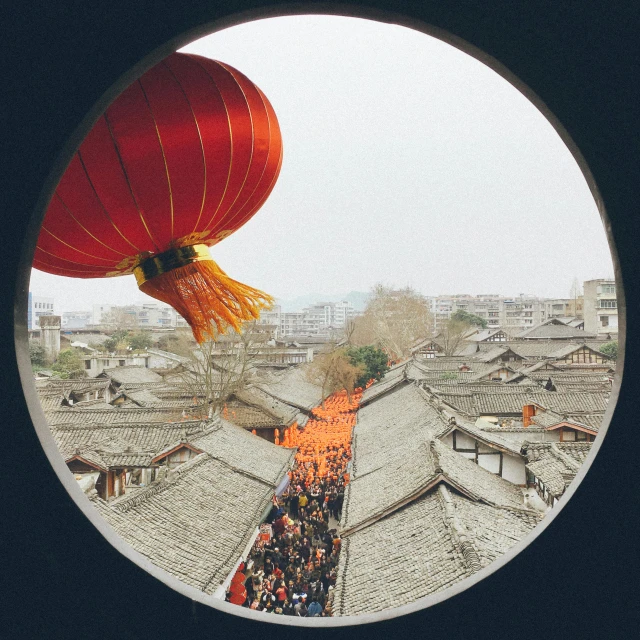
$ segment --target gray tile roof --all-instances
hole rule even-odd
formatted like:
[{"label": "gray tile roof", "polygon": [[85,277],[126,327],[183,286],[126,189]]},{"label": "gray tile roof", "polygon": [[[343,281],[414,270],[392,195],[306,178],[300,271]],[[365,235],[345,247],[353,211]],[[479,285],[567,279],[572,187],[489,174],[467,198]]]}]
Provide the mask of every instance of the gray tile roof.
[{"label": "gray tile roof", "polygon": [[507,384],[500,382],[483,381],[461,380],[442,380],[427,384],[437,392],[441,391],[444,393],[465,393],[482,394],[482,393],[511,395],[515,394],[520,395],[527,393],[527,388],[533,393],[541,389],[540,383],[534,381],[530,381],[526,384]]},{"label": "gray tile roof", "polygon": [[459,430],[480,441],[494,448],[520,456],[520,445],[503,436],[498,432],[489,432],[484,430],[472,423],[463,419],[458,415],[455,421],[450,424],[447,433],[451,432],[455,430]]},{"label": "gray tile roof", "polygon": [[[358,411],[352,444],[353,454],[351,481],[347,487],[340,526],[343,538],[334,601],[334,614],[339,616],[369,613],[408,603],[452,585],[475,572],[502,554],[536,525],[541,516],[526,508],[521,489],[477,465],[435,439],[449,430],[448,419],[436,405],[438,401],[414,384],[407,383],[396,387]],[[508,452],[519,452],[515,445],[492,434],[482,434],[483,438],[499,442]],[[465,424],[475,434],[479,429]]]},{"label": "gray tile roof", "polygon": [[[132,400],[137,405],[141,407],[157,407],[166,406],[166,404],[148,388],[141,388],[139,389],[126,389],[121,392],[122,396]],[[183,406],[187,406],[188,403],[184,403]]]},{"label": "gray tile roof", "polygon": [[466,339],[467,341],[480,342],[486,341],[487,339],[500,332],[508,333],[507,331],[499,328],[497,329],[487,329],[481,330],[477,333],[471,336]]},{"label": "gray tile roof", "polygon": [[411,380],[421,380],[427,377],[433,376],[433,371],[429,370],[426,359],[412,358],[407,364],[406,370],[407,372],[407,377]]},{"label": "gray tile roof", "polygon": [[591,443],[525,443],[522,448],[528,461],[526,469],[540,479],[551,494],[557,497],[561,496],[574,477],[590,451]]},{"label": "gray tile roof", "polygon": [[172,361],[186,365],[192,364],[192,359],[188,357],[178,355],[174,353],[159,349],[155,348],[148,348],[147,353],[165,358]]},{"label": "gray tile roof", "polygon": [[505,440],[509,440],[517,448],[522,446],[524,442],[547,442],[551,441],[551,436],[545,428],[534,425],[524,428],[521,424],[517,426],[505,427],[496,426],[482,429],[488,435],[496,435]]},{"label": "gray tile roof", "polygon": [[104,398],[100,398],[102,399],[79,401],[80,402],[75,402],[72,406],[74,410],[83,409],[88,409],[102,411],[111,411],[115,409],[112,405],[107,403]]},{"label": "gray tile roof", "polygon": [[577,422],[588,427],[597,432],[602,422],[605,413],[581,414],[570,414],[567,416],[569,420],[573,422]]},{"label": "gray tile roof", "polygon": [[352,438],[352,477],[359,477],[384,464],[386,460],[397,452],[399,456],[405,455],[408,442],[418,443],[426,436],[438,435],[447,430],[447,422],[440,412],[429,403],[426,394],[415,385],[409,383],[396,388],[387,395],[358,410],[357,419]]},{"label": "gray tile roof", "polygon": [[556,370],[554,371],[536,371],[529,374],[531,378],[544,380],[551,378],[554,382],[565,383],[580,383],[609,382],[609,374],[599,371],[566,371]]},{"label": "gray tile roof", "polygon": [[523,331],[515,336],[519,339],[562,339],[567,340],[576,339],[580,340],[585,339],[595,339],[595,335],[567,325],[563,323],[555,324],[548,321],[535,327],[530,328]]},{"label": "gray tile roof", "polygon": [[471,378],[472,381],[479,381],[483,378],[493,373],[505,370],[510,373],[510,377],[514,376],[516,372],[516,368],[512,365],[505,363],[486,363],[487,367],[482,370],[475,373]]},{"label": "gray tile roof", "polygon": [[609,391],[601,392],[548,392],[531,394],[526,404],[530,401],[535,403],[545,408],[562,414],[589,413],[601,413],[605,411],[607,406],[610,395]]},{"label": "gray tile roof", "polygon": [[84,378],[77,380],[71,380],[49,379],[36,381],[36,389],[48,392],[59,391],[67,395],[71,392],[82,393],[93,391],[104,391],[109,385],[109,380],[99,379]]},{"label": "gray tile roof", "polygon": [[465,384],[454,388],[450,387],[442,388],[431,388],[445,403],[469,417],[477,417],[481,415],[498,416],[507,416],[520,415],[523,407],[529,397],[533,395],[531,387],[500,385],[500,389],[470,388],[468,392]]},{"label": "gray tile roof", "polygon": [[174,385],[163,380],[159,382],[130,382],[123,385],[124,389],[131,391],[142,390],[146,390],[150,391],[159,397],[161,393],[165,393],[171,395],[179,393],[188,393],[189,390],[183,385],[177,384]]},{"label": "gray tile roof", "polygon": [[163,380],[161,376],[150,369],[140,366],[131,365],[111,368],[105,368],[100,377],[106,377],[118,384],[137,383],[147,383],[162,382]]},{"label": "gray tile roof", "polygon": [[463,342],[456,348],[455,353],[456,356],[464,356],[470,358],[474,357],[478,353],[480,353],[480,345],[485,344],[491,344],[493,343],[470,342]]},{"label": "gray tile roof", "polygon": [[448,389],[446,391],[438,392],[437,394],[442,400],[444,402],[452,407],[456,410],[470,417],[477,417],[479,413],[475,403],[475,397],[473,393],[464,393],[463,391],[456,389],[450,393]]},{"label": "gray tile roof", "polygon": [[512,351],[524,358],[539,358],[556,357],[554,353],[570,348],[578,348],[584,345],[574,343],[566,344],[560,341],[544,341],[540,342],[535,340],[530,341],[510,342],[508,344]]},{"label": "gray tile roof", "polygon": [[109,410],[97,409],[93,407],[87,409],[78,407],[66,407],[48,412],[47,417],[50,425],[73,424],[79,425],[88,424],[102,425],[109,424],[134,424],[156,422],[161,423],[182,421],[182,408],[160,407],[145,408],[136,406],[113,407]]},{"label": "gray tile roof", "polygon": [[586,413],[591,414],[604,412],[610,393],[610,387],[587,391],[578,385],[572,390],[547,391],[539,387],[534,389],[530,384],[512,385],[497,383],[493,385],[474,385],[463,382],[445,381],[427,386],[430,392],[440,397],[443,401],[462,413],[470,417],[476,417],[481,415],[502,416],[521,414],[524,405],[534,403],[560,413]]},{"label": "gray tile roof", "polygon": [[474,502],[442,484],[387,517],[343,538],[334,598],[334,615],[341,616],[371,613],[413,602],[420,598],[442,590],[471,575],[501,555],[532,529],[539,520],[539,516],[530,512],[497,508],[480,502]]},{"label": "gray tile roof", "polygon": [[233,406],[237,409],[238,406],[243,405],[247,410],[252,409],[255,415],[247,414],[246,419],[247,423],[240,422],[233,419],[231,421],[246,427],[253,426],[257,424],[288,425],[295,421],[300,412],[297,408],[278,400],[272,396],[258,388],[250,387],[235,393],[227,403],[229,407]]},{"label": "gray tile roof", "polygon": [[[589,349],[591,348],[586,345],[582,344],[570,344],[561,347],[557,350],[551,353],[549,357],[560,359],[568,355],[581,348],[586,347]],[[607,358],[606,354],[600,354],[605,358]]]},{"label": "gray tile roof", "polygon": [[[522,492],[514,485],[465,458],[426,433],[422,438],[418,436],[404,443],[404,447],[391,450],[381,447],[387,453],[386,460],[377,459],[366,472],[359,471],[347,487],[340,526],[343,533],[348,533],[355,528],[360,528],[391,513],[408,501],[413,500],[442,479],[464,492],[473,499],[504,508],[524,509]],[[356,440],[355,445],[357,457],[359,444]]]},{"label": "gray tile roof", "polygon": [[491,362],[494,360],[502,358],[506,353],[510,351],[509,347],[505,345],[498,343],[492,343],[496,345],[487,351],[478,352],[474,359],[480,362]]},{"label": "gray tile roof", "polygon": [[603,413],[595,414],[585,414],[581,413],[573,414],[562,414],[551,410],[547,410],[538,414],[532,418],[534,424],[547,428],[552,427],[562,422],[568,422],[585,427],[597,433],[603,417]]},{"label": "gray tile roof", "polygon": [[461,383],[470,383],[476,374],[474,371],[433,371],[420,377],[420,381],[425,383],[430,386],[449,385],[457,385]]},{"label": "gray tile roof", "polygon": [[462,554],[454,543],[444,520],[443,511],[438,493],[433,492],[367,528],[343,539],[337,572],[338,576],[334,594],[333,613],[337,616],[368,614],[412,602],[431,593],[447,588],[468,575]]},{"label": "gray tile roof", "polygon": [[47,413],[54,410],[58,409],[62,407],[62,403],[65,399],[65,395],[59,392],[49,393],[40,392],[39,390],[38,395],[39,399],[44,412]]},{"label": "gray tile roof", "polygon": [[281,372],[270,372],[264,378],[253,382],[253,386],[262,390],[278,400],[304,411],[308,411],[317,406],[322,400],[322,390],[320,386],[312,383],[307,379],[306,374],[307,366],[296,366]]},{"label": "gray tile roof", "polygon": [[497,415],[495,416],[505,415],[522,414],[522,408],[526,403],[526,398],[535,396],[534,394],[500,393],[479,393],[474,395],[476,407],[479,415]]},{"label": "gray tile roof", "polygon": [[518,370],[521,374],[535,379],[534,376],[541,376],[548,375],[554,372],[560,371],[559,366],[550,360],[540,360],[533,364],[529,361],[519,363],[520,366]]},{"label": "gray tile roof", "polygon": [[503,508],[526,511],[521,490],[501,477],[488,471],[454,451],[443,443],[436,440],[431,445],[437,457],[441,469],[447,482],[455,484],[462,491],[473,498],[487,504]]},{"label": "gray tile roof", "polygon": [[[408,380],[407,369],[407,363],[404,363],[400,366],[396,366],[385,374],[381,380],[377,381],[364,391],[361,400],[360,405],[363,407],[397,386],[403,384]],[[421,370],[416,369],[416,372],[421,373]]]},{"label": "gray tile roof", "polygon": [[250,539],[273,495],[273,486],[232,468],[223,462],[204,453],[179,467],[164,480],[152,484],[149,488],[109,503],[94,497],[94,503],[103,517],[124,540],[153,563],[187,584],[211,595],[230,573]]},{"label": "gray tile roof", "polygon": [[65,459],[69,458],[77,451],[85,451],[129,453],[152,457],[167,447],[183,439],[189,441],[197,435],[201,435],[207,427],[206,423],[199,421],[188,421],[180,423],[116,424],[99,425],[93,424],[65,425],[51,426],[51,431],[58,447]]},{"label": "gray tile roof", "polygon": [[364,407],[378,398],[382,397],[387,392],[399,386],[410,383],[409,379],[406,375],[407,368],[406,366],[394,372],[390,377],[389,373],[365,390],[360,401],[360,405]]},{"label": "gray tile roof", "polygon": [[430,371],[459,371],[459,367],[464,364],[468,365],[475,374],[487,368],[484,363],[480,363],[476,360],[470,357],[460,357],[456,356],[448,357],[443,356],[424,360],[423,365],[424,368]]},{"label": "gray tile roof", "polygon": [[275,488],[285,474],[292,466],[296,449],[277,446],[223,419],[218,419],[206,433],[189,439],[190,444],[220,460],[235,470],[259,479]]},{"label": "gray tile roof", "polygon": [[526,535],[541,520],[540,515],[531,513],[496,508],[481,502],[475,502],[451,491],[452,498],[458,518],[465,524],[479,557],[481,566],[485,567],[502,555],[512,546]]}]

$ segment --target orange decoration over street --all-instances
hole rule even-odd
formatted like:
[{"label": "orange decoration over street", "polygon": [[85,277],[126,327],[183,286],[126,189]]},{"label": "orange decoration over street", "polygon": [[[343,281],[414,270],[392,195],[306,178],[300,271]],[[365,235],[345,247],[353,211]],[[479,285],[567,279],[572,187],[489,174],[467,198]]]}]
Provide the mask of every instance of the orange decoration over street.
[{"label": "orange decoration over street", "polygon": [[[345,390],[333,394],[325,400],[323,408],[321,404],[312,410],[313,417],[308,420],[304,429],[300,431],[295,423],[285,430],[283,438],[280,442],[277,433],[275,443],[288,447],[297,447],[294,471],[289,475],[292,485],[303,484],[307,489],[316,481],[332,476],[335,480],[341,475],[347,485],[349,477],[345,470],[346,464],[351,458],[351,434],[356,421],[356,414],[363,392],[363,388],[357,388],[349,397]],[[370,380],[365,388],[369,387],[374,381]]]}]

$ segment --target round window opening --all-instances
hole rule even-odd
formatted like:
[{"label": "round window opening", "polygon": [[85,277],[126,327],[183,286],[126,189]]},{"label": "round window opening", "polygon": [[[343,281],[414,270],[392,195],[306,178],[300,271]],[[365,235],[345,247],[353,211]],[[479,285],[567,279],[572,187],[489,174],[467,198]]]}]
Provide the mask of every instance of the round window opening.
[{"label": "round window opening", "polygon": [[596,203],[579,165],[551,123],[519,90],[483,63],[438,39],[400,26],[334,16],[297,16],[260,20],[216,32],[167,57],[127,88],[100,117],[76,152],[47,209],[31,273],[28,315],[31,359],[39,401],[79,503],[115,547],[175,589],[225,611],[273,622],[309,625],[348,624],[408,613],[459,592],[511,558],[537,534],[567,500],[606,427],[618,348],[618,298],[611,256]]}]

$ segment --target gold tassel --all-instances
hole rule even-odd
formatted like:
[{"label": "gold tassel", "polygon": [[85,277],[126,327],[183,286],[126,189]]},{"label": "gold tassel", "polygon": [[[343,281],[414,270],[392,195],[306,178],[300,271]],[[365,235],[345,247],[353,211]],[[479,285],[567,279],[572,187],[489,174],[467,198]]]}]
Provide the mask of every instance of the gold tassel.
[{"label": "gold tassel", "polygon": [[206,245],[191,245],[167,251],[142,261],[134,270],[140,290],[152,297],[171,305],[189,324],[198,343],[202,343],[209,337],[213,339],[231,328],[237,331],[244,322],[258,318],[261,310],[271,307],[274,301],[272,297],[261,291],[229,278],[211,258]]}]

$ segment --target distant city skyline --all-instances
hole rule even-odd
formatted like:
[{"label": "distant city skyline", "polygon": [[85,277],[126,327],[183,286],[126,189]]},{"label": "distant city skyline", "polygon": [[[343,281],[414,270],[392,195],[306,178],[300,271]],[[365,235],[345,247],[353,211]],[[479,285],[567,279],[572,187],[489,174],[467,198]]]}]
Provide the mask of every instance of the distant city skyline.
[{"label": "distant city skyline", "polygon": [[[483,64],[443,42],[403,27],[337,16],[298,16],[257,21],[223,30],[186,47],[186,51],[222,60],[241,70],[266,93],[278,116],[285,144],[281,177],[265,206],[247,224],[212,250],[213,257],[230,276],[286,301],[318,292],[318,302],[327,291],[368,291],[378,282],[398,288],[410,286],[426,295],[461,293],[515,295],[524,292],[545,298],[567,298],[574,276],[580,281],[611,277],[613,269],[604,229],[587,183],[571,154],[547,120],[521,93]],[[69,279],[33,271],[30,291],[54,298],[60,311],[81,311],[101,302],[132,304],[145,300],[132,276],[97,280]]]},{"label": "distant city skyline", "polygon": [[[275,304],[281,306],[283,311],[289,312],[300,311],[307,306],[324,302],[335,302],[347,299],[357,299],[353,308],[362,309],[365,303],[365,299],[371,291],[357,291],[353,290],[345,293],[317,293],[303,294],[289,298],[275,298]],[[79,312],[91,312],[94,305],[117,306],[140,306],[144,304],[157,304],[165,307],[164,303],[137,292],[138,296],[125,302],[121,299],[100,299],[84,306],[64,306],[55,295],[45,296],[54,300],[55,314]],[[557,296],[543,296],[531,291],[505,292],[495,291],[486,291],[472,292],[468,291],[435,293],[431,294],[420,291],[414,288],[414,290],[428,298],[469,295],[470,296],[495,296],[505,298],[516,298],[522,295],[542,299],[570,299],[569,290],[573,280],[569,280],[565,294]],[[34,290],[29,290],[35,297],[44,297],[45,293]],[[601,279],[613,279],[613,276],[606,276]],[[405,288],[402,286],[394,286],[395,289]],[[580,282],[581,288],[584,282]]]}]

